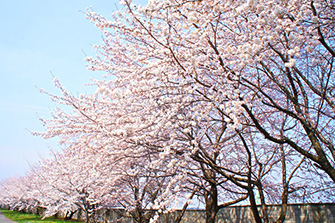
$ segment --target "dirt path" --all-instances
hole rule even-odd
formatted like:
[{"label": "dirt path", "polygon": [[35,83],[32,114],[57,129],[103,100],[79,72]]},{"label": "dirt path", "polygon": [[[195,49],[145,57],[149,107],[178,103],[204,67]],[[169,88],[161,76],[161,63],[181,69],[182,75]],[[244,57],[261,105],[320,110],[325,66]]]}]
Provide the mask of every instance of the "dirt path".
[{"label": "dirt path", "polygon": [[0,210],[0,223],[15,223],[15,222],[11,220],[5,216],[4,216],[2,212]]}]

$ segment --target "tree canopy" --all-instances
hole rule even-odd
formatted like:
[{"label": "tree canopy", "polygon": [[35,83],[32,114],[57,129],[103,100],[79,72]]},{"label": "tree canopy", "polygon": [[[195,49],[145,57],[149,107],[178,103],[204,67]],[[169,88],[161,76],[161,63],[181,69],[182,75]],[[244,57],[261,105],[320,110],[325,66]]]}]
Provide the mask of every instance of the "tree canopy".
[{"label": "tree canopy", "polygon": [[[99,55],[95,57],[87,57],[88,69],[104,71],[106,76],[93,80],[92,84],[96,86],[96,93],[76,96],[68,92],[56,78],[54,83],[61,93],[55,96],[43,90],[54,102],[69,106],[71,110],[59,108],[54,111],[52,119],[42,120],[46,128],[45,132],[37,134],[47,138],[58,137],[65,149],[50,160],[43,160],[28,177],[36,178],[41,199],[31,198],[35,203],[48,209],[51,214],[65,207],[70,210],[77,208],[87,211],[87,222],[95,211],[104,206],[125,208],[139,223],[158,219],[160,213],[187,207],[200,201],[206,209],[206,222],[214,222],[218,210],[226,206],[241,203],[250,205],[255,222],[284,222],[288,203],[298,202],[334,202],[335,164],[334,138],[335,124],[335,80],[333,67],[335,52],[334,42],[335,6],[334,1],[322,0],[270,0],[264,1],[194,0],[150,0],[146,6],[133,5],[130,0],[123,0],[124,9],[113,13],[111,18],[107,18],[88,8],[86,18],[101,30],[104,44],[95,46]],[[28,204],[20,199],[13,201],[14,196],[5,189],[13,184],[11,179],[2,186],[3,198],[0,202],[25,208]],[[266,204],[281,204],[281,213],[274,219],[270,218],[266,208]]]}]

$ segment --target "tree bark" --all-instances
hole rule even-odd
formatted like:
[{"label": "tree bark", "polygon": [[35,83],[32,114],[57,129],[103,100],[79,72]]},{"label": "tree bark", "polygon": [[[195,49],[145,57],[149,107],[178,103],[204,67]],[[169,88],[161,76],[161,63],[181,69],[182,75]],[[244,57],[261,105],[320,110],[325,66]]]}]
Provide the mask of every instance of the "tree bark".
[{"label": "tree bark", "polygon": [[205,195],[206,209],[206,223],[215,223],[215,221],[216,215],[219,209],[218,206],[218,199],[217,201],[218,196],[217,187],[215,184],[211,184],[209,191],[207,191]]}]

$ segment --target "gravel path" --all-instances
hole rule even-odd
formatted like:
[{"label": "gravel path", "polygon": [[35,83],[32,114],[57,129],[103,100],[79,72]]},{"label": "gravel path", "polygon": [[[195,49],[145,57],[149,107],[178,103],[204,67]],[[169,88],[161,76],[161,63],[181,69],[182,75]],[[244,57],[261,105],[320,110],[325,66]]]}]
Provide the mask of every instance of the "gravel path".
[{"label": "gravel path", "polygon": [[0,210],[0,223],[15,223],[15,222],[11,220],[5,216],[4,216],[2,212]]}]

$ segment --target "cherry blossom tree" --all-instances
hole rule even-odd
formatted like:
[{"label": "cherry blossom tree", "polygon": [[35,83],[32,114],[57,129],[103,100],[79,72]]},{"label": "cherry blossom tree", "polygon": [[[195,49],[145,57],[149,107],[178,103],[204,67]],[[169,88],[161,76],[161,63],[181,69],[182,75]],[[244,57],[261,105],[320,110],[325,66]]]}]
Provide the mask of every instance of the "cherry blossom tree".
[{"label": "cherry blossom tree", "polygon": [[[46,138],[60,136],[60,143],[66,145],[69,151],[76,156],[82,157],[84,152],[84,155],[81,167],[85,162],[89,162],[88,157],[93,160],[92,163],[96,162],[97,156],[106,156],[101,161],[100,167],[107,168],[106,175],[98,177],[103,181],[111,182],[108,187],[103,187],[98,189],[108,194],[108,197],[114,201],[113,207],[123,207],[139,222],[148,222],[154,215],[157,209],[165,210],[174,197],[177,204],[179,199],[174,189],[176,184],[180,184],[183,180],[170,179],[175,175],[178,170],[178,166],[174,166],[164,161],[163,156],[169,156],[169,153],[159,154],[160,146],[160,141],[149,149],[146,141],[141,141],[142,134],[146,134],[147,139],[153,137],[152,133],[147,131],[138,133],[140,129],[133,127],[134,119],[129,118],[132,107],[129,107],[127,113],[120,109],[122,101],[114,101],[109,98],[105,91],[100,90],[94,95],[90,95],[75,97],[69,93],[55,80],[56,85],[62,90],[63,96],[51,96],[53,100],[63,103],[75,108],[74,113],[68,113],[63,110],[57,109],[52,120],[42,120],[49,130],[42,134]],[[55,172],[64,175],[61,171],[66,162],[68,166],[75,165],[68,160],[58,167],[61,168]],[[171,201],[163,199],[170,196]],[[77,172],[72,171],[69,177]],[[135,121],[140,117],[136,116]],[[143,124],[139,127],[143,128]]]},{"label": "cherry blossom tree", "polygon": [[104,176],[106,169],[100,165],[101,156],[97,155],[92,160],[92,156],[87,156],[87,154],[65,151],[61,153],[54,154],[54,158],[49,160],[43,160],[38,171],[36,173],[42,182],[52,189],[45,196],[50,200],[44,203],[44,207],[48,210],[44,213],[45,217],[50,216],[62,211],[65,213],[69,211],[69,214],[73,213],[79,209],[84,211],[87,222],[94,217],[94,213],[98,210],[103,207],[105,199],[109,193],[108,186],[108,182]]},{"label": "cherry blossom tree", "polygon": [[[153,0],[146,6],[137,6],[126,0],[122,1],[126,10],[115,12],[110,20],[88,9],[86,16],[104,33],[104,43],[96,47],[99,53],[96,58],[87,58],[90,70],[101,70],[106,72],[106,78],[92,81],[97,88],[96,93],[74,97],[55,79],[55,84],[61,91],[61,96],[48,95],[56,102],[70,106],[73,110],[57,109],[50,120],[42,120],[47,130],[41,134],[44,138],[59,137],[60,143],[67,148],[66,153],[55,155],[55,159],[41,166],[42,172],[36,171],[55,192],[55,197],[47,196],[55,202],[49,202],[49,212],[53,213],[63,207],[72,210],[74,204],[85,211],[88,219],[93,212],[112,199],[131,213],[138,222],[147,222],[158,217],[157,211],[173,211],[173,200],[179,197],[189,199],[184,208],[197,196],[204,202],[206,209],[206,222],[214,222],[217,211],[221,208],[248,199],[256,222],[270,222],[266,206],[269,202],[282,204],[282,211],[275,221],[284,222],[288,200],[299,200],[298,195],[303,194],[306,199],[329,193],[335,181],[334,156],[334,75],[333,71],[334,49],[334,3],[326,0],[262,1],[235,1],[203,0],[195,1]],[[257,208],[256,194],[260,195],[261,214]],[[302,178],[319,179],[312,185]]]},{"label": "cherry blossom tree", "polygon": [[[309,101],[320,99],[322,85],[332,86],[333,82],[331,72],[332,51],[331,42],[332,34],[329,34],[330,42],[325,40],[324,33],[332,33],[332,16],[333,4],[326,1],[295,1],[291,2],[265,1],[258,2],[250,1],[235,2],[229,1],[150,1],[147,7],[137,7],[125,1],[128,10],[124,16],[119,11],[111,21],[89,10],[88,17],[101,29],[105,36],[105,45],[96,47],[100,50],[100,56],[96,59],[88,58],[93,70],[103,70],[116,77],[117,81],[113,82],[112,89],[121,89],[123,95],[129,96],[141,94],[140,100],[145,101],[150,109],[173,103],[176,111],[188,112],[190,118],[180,122],[180,115],[173,121],[175,129],[180,129],[187,135],[191,132],[188,125],[204,119],[207,125],[211,124],[210,118],[224,117],[221,123],[233,130],[245,125],[256,129],[271,142],[288,145],[303,155],[317,163],[331,178],[333,166],[331,156],[326,156],[328,149],[315,146],[321,142],[330,148],[330,153],[332,147],[331,138],[324,136],[331,135],[333,118],[328,114],[332,103],[330,90],[326,91],[328,99],[321,99],[317,107],[308,105]],[[308,56],[323,61],[326,65],[316,69],[330,72],[312,72],[323,77],[320,87],[312,89],[313,83],[297,69],[298,65],[304,70],[312,69],[304,58]],[[312,136],[311,118],[300,118],[304,115],[299,105],[309,109],[315,119],[325,135]],[[280,112],[288,116],[284,128],[280,128],[282,121],[276,118]],[[200,104],[184,108],[191,100],[198,101]],[[320,142],[310,147],[305,139],[310,143],[319,138]],[[190,145],[200,142],[199,138],[193,137]],[[160,122],[171,126],[171,121],[167,122],[160,118]],[[168,109],[170,114],[174,111],[172,106]],[[147,91],[151,98],[143,96]],[[178,105],[178,94],[182,99]],[[306,100],[303,105],[298,100]],[[290,83],[288,89],[285,83]]]},{"label": "cherry blossom tree", "polygon": [[20,211],[25,209],[27,207],[27,203],[24,198],[25,192],[25,185],[20,183],[23,181],[23,177],[12,177],[8,179],[1,183],[1,204],[8,207],[13,210],[15,209]]},{"label": "cherry blossom tree", "polygon": [[[94,220],[94,213],[104,206],[124,208],[137,222],[156,221],[162,213],[173,211],[183,202],[183,211],[198,198],[206,208],[206,223],[215,222],[217,213],[220,208],[241,202],[250,205],[255,222],[284,222],[289,202],[324,201],[333,201],[334,173],[333,139],[334,127],[334,76],[332,68],[334,55],[334,3],[325,0],[263,1],[235,1],[203,0],[195,1],[153,0],[146,6],[137,6],[126,0],[124,11],[115,12],[110,20],[88,9],[86,17],[102,31],[104,43],[96,47],[98,54],[97,58],[87,57],[90,70],[101,70],[106,73],[105,77],[92,83],[97,89],[96,93],[76,96],[69,93],[56,78],[54,83],[61,90],[61,95],[52,95],[45,91],[54,101],[61,104],[61,108],[56,109],[49,120],[41,119],[46,128],[46,132],[38,134],[46,138],[59,137],[59,142],[66,150],[54,154],[54,158],[44,160],[25,178],[9,180],[1,190],[2,203],[22,209],[33,207],[43,207],[47,209],[45,216],[52,215],[59,211],[73,212],[81,208],[86,214],[86,221]],[[269,216],[267,204],[281,204],[281,211],[278,216]],[[183,216],[178,216],[174,221],[179,222]],[[16,188],[11,191],[6,188]]]},{"label": "cherry blossom tree", "polygon": [[[100,16],[90,13],[90,17],[106,35],[106,43],[101,49],[103,58],[96,60],[89,59],[95,69],[107,70],[116,75],[128,72],[127,77],[133,74],[131,70],[141,73],[141,68],[159,75],[179,74],[175,80],[195,84],[193,91],[207,97],[217,104],[226,116],[228,123],[234,127],[243,121],[241,107],[253,122],[253,126],[269,140],[281,144],[287,144],[314,162],[334,180],[332,131],[334,117],[330,114],[333,109],[333,95],[332,91],[334,83],[332,67],[334,54],[333,45],[334,4],[330,1],[304,1],[298,0],[288,2],[282,1],[242,1],[237,2],[227,1],[152,1],[145,7],[132,8],[129,1],[124,3],[128,6],[130,17],[112,22]],[[283,136],[281,138],[273,116],[279,112],[288,115],[290,121]],[[308,147],[288,137],[293,132],[297,133],[301,142],[308,140],[313,149],[308,152]],[[137,53],[132,51],[131,44],[136,41],[140,44],[136,47]],[[113,40],[113,36],[120,36],[122,31],[127,37]],[[128,65],[126,69],[117,65],[121,62]],[[125,22],[130,22],[130,27],[125,27]],[[159,68],[152,69],[154,65],[160,64]],[[115,32],[107,32],[114,27]]]},{"label": "cherry blossom tree", "polygon": [[[188,163],[195,162],[207,182],[214,180],[217,184],[216,174],[248,192],[250,202],[253,208],[255,217],[259,223],[261,218],[257,213],[253,191],[254,187],[262,188],[258,181],[253,179],[254,171],[264,170],[259,156],[263,152],[258,147],[253,153],[250,149],[255,142],[246,139],[244,128],[252,131],[256,130],[271,142],[289,146],[316,163],[332,178],[332,161],[326,150],[316,144],[332,146],[331,139],[326,135],[331,135],[333,119],[327,110],[331,108],[331,93],[317,105],[309,106],[308,102],[318,100],[317,90],[299,69],[324,77],[320,83],[328,82],[327,86],[333,86],[332,71],[323,76],[322,71],[331,65],[331,47],[322,34],[324,29],[331,29],[331,15],[332,6],[325,1],[293,1],[288,3],[280,1],[263,1],[259,2],[247,1],[150,1],[146,7],[131,5],[129,1],[124,1],[127,11],[115,13],[112,21],[91,11],[87,11],[88,18],[100,28],[105,36],[103,46],[97,46],[100,55],[96,59],[88,58],[92,70],[103,70],[112,78],[94,82],[98,87],[98,92],[92,96],[74,97],[63,90],[63,98],[54,98],[72,106],[78,111],[80,116],[68,116],[61,111],[55,116],[54,123],[48,123],[50,130],[44,136],[64,135],[64,139],[69,140],[80,130],[86,133],[90,131],[95,132],[90,137],[100,139],[104,145],[118,145],[122,152],[118,151],[118,156],[142,156],[144,152],[179,155],[178,159],[168,159],[170,163],[183,167]],[[247,177],[237,178],[222,170],[224,165],[216,163],[216,159],[225,160],[224,144],[230,138],[239,154],[227,151],[233,160],[241,159],[239,170],[247,169]],[[327,62],[316,70],[308,65],[307,56]],[[314,131],[312,121],[316,116],[320,134]],[[274,154],[274,146],[269,146],[264,151],[268,154]],[[325,25],[319,26],[314,21],[324,19]],[[85,124],[77,126],[78,118],[85,119]],[[237,173],[232,162],[228,172]],[[157,165],[166,159],[156,159]],[[259,168],[252,169],[254,161]],[[287,182],[283,184],[287,194]],[[211,186],[214,193],[216,186]],[[282,121],[284,115],[287,121]],[[300,141],[293,140],[292,136]]]}]

